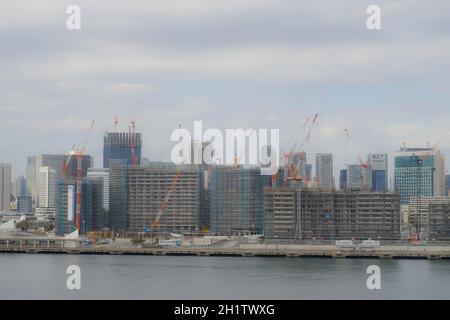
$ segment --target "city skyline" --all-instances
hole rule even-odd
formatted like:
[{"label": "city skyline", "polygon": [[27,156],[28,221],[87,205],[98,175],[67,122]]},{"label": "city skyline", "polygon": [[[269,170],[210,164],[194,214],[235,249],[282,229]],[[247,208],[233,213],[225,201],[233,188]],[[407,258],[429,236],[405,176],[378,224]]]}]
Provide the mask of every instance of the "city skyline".
[{"label": "city skyline", "polygon": [[[425,2],[404,7],[400,2],[378,1],[383,10],[383,28],[375,33],[368,31],[365,25],[368,1],[346,1],[346,6],[328,6],[323,0],[312,3],[267,1],[242,0],[224,4],[213,4],[198,0],[188,5],[181,0],[172,3],[154,2],[151,6],[137,5],[126,9],[106,1],[79,1],[83,22],[80,32],[69,32],[65,26],[65,4],[55,5],[48,0],[33,4],[23,1],[1,6],[4,17],[0,24],[8,28],[8,36],[3,37],[4,49],[0,54],[2,71],[0,105],[2,119],[1,136],[14,138],[0,140],[0,161],[13,164],[13,178],[25,173],[26,157],[40,153],[66,154],[73,144],[80,145],[91,120],[97,120],[86,152],[95,158],[95,167],[100,167],[103,131],[113,131],[113,118],[119,116],[119,130],[127,131],[130,119],[137,116],[137,129],[144,135],[143,155],[153,160],[170,160],[170,134],[180,123],[190,129],[194,120],[203,120],[208,127],[227,128],[280,128],[281,150],[289,150],[295,140],[301,141],[306,133],[300,129],[306,118],[317,112],[320,119],[305,150],[311,160],[315,153],[329,152],[334,154],[334,177],[346,164],[357,163],[356,154],[388,153],[391,158],[404,142],[411,147],[434,145],[442,136],[446,137],[439,148],[447,155],[447,167],[450,160],[447,119],[449,115],[448,72],[450,64],[446,58],[450,52],[449,3],[445,1],[431,1],[441,8],[438,12]],[[346,128],[352,133],[354,150],[350,146],[344,134]]]},{"label": "city skyline", "polygon": [[[403,147],[400,147],[399,149],[391,153],[376,153],[370,152],[366,155],[358,154],[355,158],[353,162],[345,163],[343,167],[336,167],[334,154],[331,154],[331,166],[333,170],[333,185],[337,190],[341,189],[340,184],[342,170],[347,170],[349,166],[361,167],[360,159],[366,163],[370,163],[370,155],[388,155],[388,166],[387,168],[388,174],[386,183],[389,190],[394,190],[395,168],[394,164],[396,154],[398,154]],[[308,159],[305,165],[310,166],[313,174],[313,181],[319,181],[317,174],[317,161],[316,157],[325,154],[330,154],[328,153],[319,153],[313,154],[305,153]],[[104,153],[99,159],[91,156],[91,154],[87,154],[86,156],[90,156],[92,161],[91,168],[96,169],[100,169],[104,168]],[[25,172],[14,175],[14,168],[15,164],[5,162],[3,163],[11,165],[11,182],[21,177],[28,177],[27,168],[25,168]],[[63,158],[68,156],[74,152],[72,150],[63,154],[40,153],[30,158],[45,156],[52,157],[59,157]],[[450,160],[446,157],[441,148],[436,147],[435,149],[439,151],[444,155],[445,165],[445,170],[444,175],[448,174],[447,164]],[[153,162],[157,162],[161,161],[171,163],[170,159],[154,159]],[[287,165],[282,157],[280,164],[280,168],[281,168]],[[145,150],[143,150],[142,159],[147,159],[146,157]],[[420,148],[429,148],[434,149],[432,146],[420,146]],[[57,175],[62,175],[63,165],[61,161],[61,171]],[[302,171],[297,168],[297,173]],[[144,139],[139,142],[142,143],[146,140]],[[372,180],[369,181],[372,188]],[[129,134],[126,132],[122,132],[124,134]],[[28,155],[27,159],[31,157]],[[140,134],[138,131],[136,134]],[[116,132],[120,134],[121,132]]]}]

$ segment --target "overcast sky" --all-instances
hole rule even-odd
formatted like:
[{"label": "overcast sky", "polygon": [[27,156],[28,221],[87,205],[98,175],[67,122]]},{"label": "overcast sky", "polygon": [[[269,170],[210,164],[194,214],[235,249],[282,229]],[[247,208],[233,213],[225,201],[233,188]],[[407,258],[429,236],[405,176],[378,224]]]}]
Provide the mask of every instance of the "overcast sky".
[{"label": "overcast sky", "polygon": [[[119,129],[127,130],[131,116],[137,116],[137,128],[144,136],[143,155],[153,160],[169,160],[171,146],[170,133],[180,124],[192,129],[194,120],[203,120],[205,128],[279,128],[282,148],[290,149],[295,140],[303,140],[306,133],[301,127],[308,116],[319,112],[319,121],[305,150],[311,163],[316,152],[334,153],[336,173],[346,163],[357,163],[357,154],[381,152],[392,154],[404,143],[409,146],[433,144],[441,137],[445,137],[441,145],[449,159],[450,132],[450,0],[367,1],[363,0],[154,0],[130,1],[98,0],[56,1],[0,0],[0,162],[12,163],[14,176],[25,173],[26,157],[40,153],[65,153],[75,144],[81,145],[91,120],[97,120],[86,151],[95,157],[97,166],[102,165],[102,139],[104,130],[112,130],[114,114],[120,117]],[[371,4],[380,5],[382,12],[382,31],[371,31],[366,28],[366,7]],[[81,7],[82,30],[70,32],[66,27],[66,8],[73,3]],[[348,141],[343,130],[348,129],[353,137],[353,142]]]}]

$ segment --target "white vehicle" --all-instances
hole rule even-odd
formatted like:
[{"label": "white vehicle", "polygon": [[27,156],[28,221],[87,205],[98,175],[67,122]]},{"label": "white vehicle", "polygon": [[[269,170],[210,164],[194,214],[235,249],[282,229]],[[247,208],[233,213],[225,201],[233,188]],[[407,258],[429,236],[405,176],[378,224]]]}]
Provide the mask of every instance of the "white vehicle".
[{"label": "white vehicle", "polygon": [[161,247],[176,247],[181,246],[182,242],[180,239],[171,239],[167,240],[159,240],[158,245]]},{"label": "white vehicle", "polygon": [[352,240],[337,240],[335,244],[336,246],[337,247],[343,250],[348,251],[354,250],[356,246]]},{"label": "white vehicle", "polygon": [[366,251],[372,251],[379,247],[380,245],[380,241],[370,240],[364,240],[360,245],[359,243],[358,249]]}]

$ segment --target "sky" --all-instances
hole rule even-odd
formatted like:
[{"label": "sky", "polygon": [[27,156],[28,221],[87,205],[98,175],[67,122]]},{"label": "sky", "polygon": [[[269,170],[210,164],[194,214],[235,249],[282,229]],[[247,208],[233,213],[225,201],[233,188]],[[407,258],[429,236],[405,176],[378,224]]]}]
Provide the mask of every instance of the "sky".
[{"label": "sky", "polygon": [[[119,117],[118,129],[127,131],[131,118],[137,118],[137,130],[143,133],[143,156],[153,160],[170,160],[170,149],[176,144],[170,141],[170,133],[180,125],[191,130],[195,120],[202,120],[204,128],[275,128],[280,129],[281,150],[290,150],[296,141],[303,141],[308,130],[301,128],[309,115],[320,114],[309,143],[302,148],[308,155],[308,162],[314,163],[314,153],[333,152],[336,177],[346,163],[358,163],[357,156],[380,152],[392,155],[404,144],[411,147],[433,145],[442,138],[440,146],[450,160],[450,2],[446,0],[328,0],[137,0],[130,2],[112,0],[32,1],[0,1],[0,162],[12,163],[13,176],[25,174],[26,158],[41,153],[59,154],[68,152],[74,145],[83,145],[91,120],[96,121],[87,145],[87,153],[94,156],[96,166],[102,166],[103,131],[112,130],[115,114]],[[368,30],[366,9],[373,3],[381,8],[382,30]],[[74,4],[81,8],[81,30],[68,30],[66,8]],[[345,128],[351,133],[351,141],[345,136]]]}]

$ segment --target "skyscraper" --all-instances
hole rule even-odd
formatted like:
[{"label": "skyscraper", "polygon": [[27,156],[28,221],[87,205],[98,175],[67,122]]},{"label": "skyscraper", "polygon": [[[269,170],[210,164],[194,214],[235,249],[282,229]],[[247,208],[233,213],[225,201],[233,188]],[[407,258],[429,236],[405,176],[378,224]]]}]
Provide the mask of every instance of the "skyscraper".
[{"label": "skyscraper", "polygon": [[[68,155],[66,155],[64,160],[67,167],[65,168],[66,172],[65,173],[67,177],[77,177],[78,173],[77,171],[78,163],[78,158],[75,151],[71,151]],[[93,157],[89,155],[82,155],[81,158],[81,171],[82,177],[86,177],[89,168],[93,167]]]},{"label": "skyscraper", "polygon": [[141,164],[141,160],[142,138],[140,133],[112,132],[106,132],[104,136],[103,166],[105,168],[111,168],[110,160],[124,160],[126,165],[130,165],[134,164],[139,165]]},{"label": "skyscraper", "polygon": [[0,211],[9,211],[11,208],[11,165],[9,164],[0,164]]},{"label": "skyscraper", "polygon": [[431,148],[402,148],[395,156],[395,191],[401,193],[401,204],[408,204],[411,197],[418,196],[444,196],[445,192],[445,156],[439,150],[435,150]]},{"label": "skyscraper", "polygon": [[316,155],[316,178],[319,188],[324,191],[330,191],[334,189],[333,168],[333,155],[330,153],[320,153]]},{"label": "skyscraper", "polygon": [[26,180],[24,176],[20,176],[15,179],[14,186],[13,194],[15,198],[28,196],[27,195],[27,191]]},{"label": "skyscraper", "polygon": [[39,198],[38,206],[42,208],[54,208],[56,191],[56,170],[52,169],[49,167],[41,167],[39,171],[39,186],[38,190]]},{"label": "skyscraper", "polygon": [[372,191],[379,192],[386,192],[388,189],[388,154],[368,154],[368,162],[372,171]]},{"label": "skyscraper", "polygon": [[306,164],[305,167],[305,172],[304,174],[306,181],[312,181],[312,165],[310,164]]},{"label": "skyscraper", "polygon": [[128,196],[128,192],[126,180],[127,178],[127,167],[126,160],[109,159],[109,164],[110,168],[109,170],[110,174],[109,178],[110,184],[110,196],[109,215],[106,217],[107,223],[114,231],[126,231],[128,228],[128,206],[127,202]]},{"label": "skyscraper", "polygon": [[[80,230],[80,234],[85,234],[90,231],[100,231],[105,225],[105,217],[103,207],[103,188],[100,180],[84,178],[81,184]],[[56,234],[60,235],[69,234],[76,230],[76,201],[77,183],[75,178],[64,178],[59,181],[57,187],[57,197],[55,203],[55,226]]]},{"label": "skyscraper", "polygon": [[445,196],[448,196],[446,197],[450,196],[450,175],[446,175],[446,181],[445,186],[446,184],[445,191]]},{"label": "skyscraper", "polygon": [[302,178],[302,181],[306,181],[306,153],[304,152],[296,152],[298,153],[293,153],[291,157],[289,159],[289,165],[293,165],[295,170],[298,177]]},{"label": "skyscraper", "polygon": [[359,164],[353,164],[351,165],[347,165],[346,189],[351,190],[367,191],[371,191],[372,187],[372,174],[370,166],[363,166]]},{"label": "skyscraper", "polygon": [[[57,181],[61,178],[63,169],[65,156],[61,155],[41,154],[36,157],[36,162],[35,166],[36,170],[36,189],[37,191],[40,185],[40,171],[41,167],[48,167],[55,171],[55,181]],[[37,192],[36,203],[39,204],[39,192]],[[53,191],[56,192],[56,190]]]},{"label": "skyscraper", "polygon": [[110,177],[108,168],[89,168],[87,173],[87,177],[92,180],[93,180],[97,179],[101,181],[103,190],[103,206],[106,213],[109,212],[109,185],[110,181],[109,177]]},{"label": "skyscraper", "polygon": [[36,157],[28,157],[27,160],[26,179],[27,185],[27,189],[30,197],[31,196],[32,197],[32,201],[36,202],[37,200],[37,193],[36,174],[37,170],[36,169]]},{"label": "skyscraper", "polygon": [[346,190],[347,186],[347,169],[343,169],[340,171],[339,182],[339,187],[341,191],[342,191]]}]

